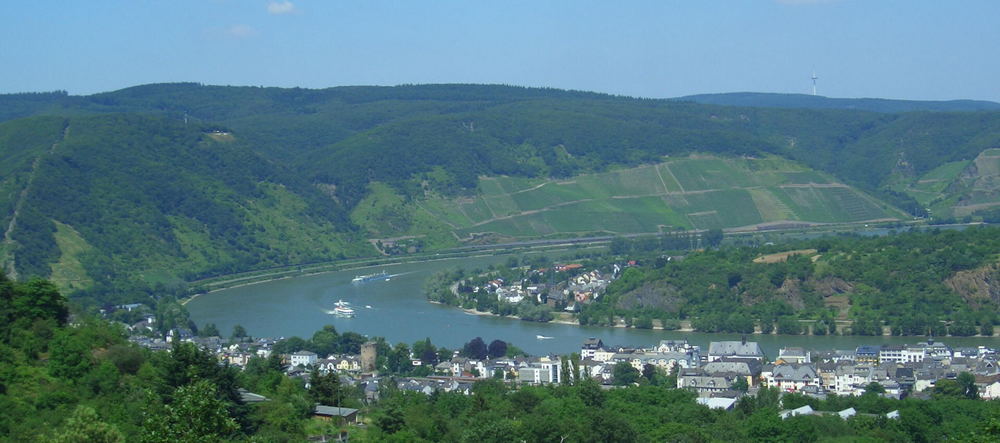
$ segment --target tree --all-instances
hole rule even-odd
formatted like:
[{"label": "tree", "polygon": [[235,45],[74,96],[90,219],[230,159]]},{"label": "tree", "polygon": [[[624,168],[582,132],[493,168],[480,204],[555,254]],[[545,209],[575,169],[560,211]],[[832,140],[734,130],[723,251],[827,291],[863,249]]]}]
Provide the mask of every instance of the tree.
[{"label": "tree", "polygon": [[737,377],[731,386],[732,389],[737,391],[744,392],[744,393],[748,391],[749,387],[748,383],[745,377]]},{"label": "tree", "polygon": [[81,377],[89,370],[93,363],[90,353],[90,348],[83,337],[73,334],[71,330],[64,330],[59,331],[49,345],[50,356],[49,369],[53,375],[70,379],[77,379]]},{"label": "tree", "polygon": [[864,394],[881,394],[885,393],[885,389],[882,385],[877,382],[873,381],[866,385],[864,389]]},{"label": "tree", "polygon": [[199,336],[206,337],[214,337],[222,336],[214,323],[209,323],[199,330]]},{"label": "tree", "polygon": [[234,326],[233,331],[230,338],[236,339],[240,339],[244,338],[248,336],[247,332],[243,326],[238,324]]},{"label": "tree", "polygon": [[987,319],[982,322],[980,329],[980,335],[988,337],[992,337],[994,334],[994,326],[992,320]]},{"label": "tree", "polygon": [[949,397],[974,399],[978,398],[978,388],[975,384],[975,378],[971,373],[963,372],[957,376],[955,380],[938,380],[935,384],[933,392],[936,396],[944,396]]},{"label": "tree", "polygon": [[55,433],[51,441],[55,443],[118,443],[126,441],[117,428],[100,420],[94,409],[79,404],[66,421]]},{"label": "tree", "polygon": [[65,324],[69,313],[65,299],[58,291],[57,287],[49,281],[40,279],[32,279],[18,287],[17,296],[12,301],[12,305],[15,319],[54,319],[61,325]]},{"label": "tree", "polygon": [[323,328],[315,332],[312,337],[310,346],[310,350],[321,356],[328,356],[337,352],[338,350],[338,346],[339,336],[334,326],[330,325],[325,325]]},{"label": "tree", "polygon": [[342,405],[345,399],[345,390],[340,381],[339,375],[333,371],[329,371],[324,374],[314,368],[310,375],[310,385],[308,393],[311,399],[317,403],[330,406],[338,406]]},{"label": "tree", "polygon": [[638,382],[641,373],[628,362],[619,362],[614,365],[613,372],[614,384],[620,386],[630,385]]},{"label": "tree", "polygon": [[404,343],[398,343],[389,353],[386,360],[387,369],[392,373],[404,373],[408,372],[412,369],[411,358],[411,354],[409,346]]},{"label": "tree", "polygon": [[360,353],[361,347],[367,340],[367,338],[360,334],[352,331],[347,331],[340,335],[337,344],[337,352],[344,354],[356,354]]},{"label": "tree", "polygon": [[497,358],[505,356],[507,352],[508,346],[506,342],[501,340],[493,340],[488,347],[487,353],[490,358]]},{"label": "tree", "polygon": [[778,323],[777,330],[779,334],[794,335],[800,335],[802,332],[802,327],[799,321],[795,317],[789,316],[784,316],[778,319]]},{"label": "tree", "polygon": [[413,344],[412,351],[415,357],[421,360],[422,363],[426,365],[435,365],[437,362],[437,357],[436,348],[431,341],[429,337],[428,337],[423,340],[418,340]]},{"label": "tree", "polygon": [[722,230],[717,228],[713,228],[705,232],[704,237],[705,242],[708,247],[718,247],[721,243],[723,239],[724,235]]},{"label": "tree", "polygon": [[209,382],[213,392],[221,393],[222,397],[232,403],[238,403],[240,398],[237,381],[237,370],[232,367],[219,365],[218,360],[209,352],[201,349],[192,343],[180,343],[175,341],[169,353],[156,355],[154,361],[162,368],[163,379],[169,387],[176,388],[191,385],[197,381],[203,380]]},{"label": "tree", "polygon": [[484,342],[481,337],[477,337],[464,345],[462,353],[465,357],[476,359],[485,359],[488,354],[487,346]]},{"label": "tree", "polygon": [[191,384],[178,388],[174,395],[174,401],[160,410],[151,409],[146,411],[141,441],[147,442],[164,443],[218,441],[234,436],[239,429],[237,422],[229,415],[225,403],[218,398],[218,392],[209,380],[199,380]]},{"label": "tree", "polygon": [[622,255],[628,253],[631,248],[628,240],[621,236],[617,236],[611,239],[609,246],[609,250],[612,255]]}]

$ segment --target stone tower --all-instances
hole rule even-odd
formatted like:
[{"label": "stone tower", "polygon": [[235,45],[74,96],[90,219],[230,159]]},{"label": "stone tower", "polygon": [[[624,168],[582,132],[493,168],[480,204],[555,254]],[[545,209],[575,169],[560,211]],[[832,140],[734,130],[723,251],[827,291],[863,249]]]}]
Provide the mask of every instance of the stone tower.
[{"label": "stone tower", "polygon": [[370,341],[363,344],[361,348],[361,367],[363,372],[374,372],[376,367],[377,351],[376,343]]}]

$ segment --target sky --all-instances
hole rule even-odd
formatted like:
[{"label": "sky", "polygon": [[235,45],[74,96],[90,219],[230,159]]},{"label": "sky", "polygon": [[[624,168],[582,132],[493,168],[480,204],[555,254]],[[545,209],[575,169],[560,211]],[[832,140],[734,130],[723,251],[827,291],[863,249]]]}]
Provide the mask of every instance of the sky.
[{"label": "sky", "polygon": [[0,7],[0,93],[64,90],[75,95],[109,91],[147,83],[188,81],[207,84],[320,88],[348,85],[388,85],[434,83],[482,83],[574,89],[660,99],[702,93],[741,92],[811,93],[814,71],[819,95],[834,97],[869,97],[930,100],[973,99],[1000,101],[1000,0],[733,0],[645,1],[321,0],[35,0],[4,2]]}]

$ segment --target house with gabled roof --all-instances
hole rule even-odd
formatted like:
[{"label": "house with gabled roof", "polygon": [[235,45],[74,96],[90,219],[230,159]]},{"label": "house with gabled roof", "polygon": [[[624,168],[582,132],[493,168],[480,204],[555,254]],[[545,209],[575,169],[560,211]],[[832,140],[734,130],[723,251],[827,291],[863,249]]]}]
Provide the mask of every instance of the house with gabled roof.
[{"label": "house with gabled roof", "polygon": [[793,392],[802,390],[806,386],[820,386],[821,380],[812,364],[782,364],[780,365],[765,365],[761,373],[761,377],[768,386],[772,386],[784,391]]},{"label": "house with gabled roof", "polygon": [[727,357],[736,358],[742,358],[764,360],[764,355],[758,343],[756,342],[748,342],[745,337],[740,341],[728,341],[710,342],[708,353],[708,361],[711,362]]}]

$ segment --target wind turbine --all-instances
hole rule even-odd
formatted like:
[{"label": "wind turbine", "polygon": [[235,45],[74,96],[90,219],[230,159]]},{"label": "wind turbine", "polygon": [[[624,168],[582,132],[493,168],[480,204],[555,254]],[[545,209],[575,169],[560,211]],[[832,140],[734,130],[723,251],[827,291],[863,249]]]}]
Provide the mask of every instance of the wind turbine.
[{"label": "wind turbine", "polygon": [[818,78],[815,72],[816,71],[814,71],[811,77],[813,85],[812,86],[812,94],[813,96],[817,95],[816,86],[816,81]]}]

